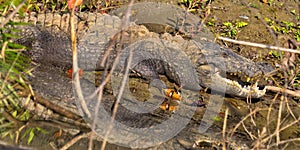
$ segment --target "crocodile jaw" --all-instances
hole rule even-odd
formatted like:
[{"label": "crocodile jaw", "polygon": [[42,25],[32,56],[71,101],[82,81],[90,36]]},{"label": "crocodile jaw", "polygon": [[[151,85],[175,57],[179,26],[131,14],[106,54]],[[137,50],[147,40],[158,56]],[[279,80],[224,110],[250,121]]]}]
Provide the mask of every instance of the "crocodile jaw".
[{"label": "crocodile jaw", "polygon": [[213,86],[211,83],[205,86],[209,87],[212,89],[219,91],[224,91],[222,90],[226,84],[226,93],[230,95],[234,95],[236,96],[243,97],[248,98],[246,97],[253,98],[259,98],[265,95],[266,91],[266,87],[265,87],[262,89],[259,88],[257,82],[253,85],[246,85],[244,86],[237,82],[227,78],[223,77],[218,73],[213,73],[215,74],[211,74],[211,80],[216,80],[220,86]]}]

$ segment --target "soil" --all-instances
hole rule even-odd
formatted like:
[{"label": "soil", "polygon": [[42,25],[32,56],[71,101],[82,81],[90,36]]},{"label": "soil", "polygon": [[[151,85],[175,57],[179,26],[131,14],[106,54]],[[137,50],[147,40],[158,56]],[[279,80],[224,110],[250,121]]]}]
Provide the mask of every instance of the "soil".
[{"label": "soil", "polygon": [[[265,96],[259,99],[251,100],[234,97],[226,96],[223,106],[213,125],[210,129],[210,132],[214,132],[216,136],[221,141],[222,131],[226,107],[229,111],[227,121],[226,134],[230,137],[231,132],[238,124],[242,119],[257,108],[265,109],[254,113],[244,121],[242,125],[237,128],[233,136],[238,142],[231,143],[245,144],[250,148],[259,142],[259,138],[264,138],[272,134],[277,128],[278,114],[282,114],[280,128],[284,127],[297,119],[300,115],[299,98],[287,95],[286,99],[282,94],[269,91]],[[288,21],[300,25],[296,15],[290,12],[294,9],[299,16],[300,8],[297,8],[300,4],[298,0],[285,0],[287,1],[275,0],[256,1],[250,0],[213,0],[211,4],[209,17],[204,22],[214,22],[214,26],[209,26],[212,32],[219,35],[224,32],[223,22],[236,22],[243,21],[248,23],[247,27],[239,28],[236,36],[231,38],[246,41],[274,45],[283,47],[286,46],[287,39],[294,38],[289,34],[280,34],[272,32],[264,20],[266,17],[277,22]],[[280,60],[268,54],[271,50],[235,44],[217,40],[219,44],[229,47],[235,52],[255,61],[264,61],[274,65],[281,64]],[[59,130],[51,128],[48,134],[36,134],[30,146],[40,149],[53,149],[49,143],[61,146],[66,142],[72,139],[72,136],[66,133],[59,137],[54,137],[54,133]],[[184,139],[186,135],[182,132],[189,130],[186,129],[173,138],[181,145],[181,148],[192,148],[191,145],[200,144],[195,149],[203,147],[205,148],[214,149],[211,143],[217,144],[213,140],[207,142],[209,146],[203,146],[203,140],[192,138],[194,141]],[[149,97],[148,92],[143,92],[147,87],[146,83],[138,79],[132,79],[131,85],[131,89],[136,97],[143,101]],[[290,127],[280,132],[279,137],[280,141],[291,139],[299,138],[300,134],[300,125],[299,121]],[[298,140],[272,147],[273,148],[300,149],[300,141]],[[190,123],[190,126],[199,125],[199,121],[203,116],[204,108],[198,108]],[[269,79],[274,84],[278,86],[282,86],[283,72],[279,71]],[[86,149],[88,140],[84,139],[73,145],[70,149]],[[276,136],[273,136],[270,141],[264,142],[257,148],[271,148],[269,146],[276,144]],[[211,95],[208,92],[202,91],[200,95],[206,105]],[[299,74],[300,67],[299,56],[297,56],[295,62],[296,69],[294,74]],[[109,143],[106,149],[130,149],[128,148],[116,146]],[[195,13],[203,18],[204,14],[207,10],[203,9]],[[95,140],[93,149],[97,149],[102,143]],[[290,89],[297,91],[300,87],[289,85]],[[178,4],[177,1],[162,0],[172,4]],[[26,139],[19,142],[24,145],[26,144]],[[281,113],[277,112],[282,104]],[[271,6],[268,2],[272,2]],[[171,144],[169,149],[172,149]]]}]

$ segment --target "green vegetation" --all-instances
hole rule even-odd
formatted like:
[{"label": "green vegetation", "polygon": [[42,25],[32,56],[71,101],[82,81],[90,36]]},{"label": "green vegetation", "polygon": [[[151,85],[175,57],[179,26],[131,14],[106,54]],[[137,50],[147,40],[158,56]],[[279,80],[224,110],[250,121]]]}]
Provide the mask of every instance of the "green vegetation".
[{"label": "green vegetation", "polygon": [[[30,73],[28,71],[29,67],[30,60],[22,55],[21,52],[25,50],[24,46],[14,43],[13,39],[17,37],[20,30],[15,28],[19,26],[24,25],[24,23],[19,23],[11,21],[8,21],[8,23],[4,24],[2,28],[0,28],[0,44],[1,48],[0,59],[0,108],[0,134],[1,138],[8,136],[13,139],[17,139],[20,132],[24,129],[26,130],[22,136],[23,137],[27,136],[27,132],[29,132],[28,140],[28,144],[30,143],[34,135],[35,129],[41,132],[41,129],[31,128],[25,128],[25,122],[30,119],[30,113],[22,108],[21,109],[19,93],[18,89],[25,89],[27,88],[25,75]],[[8,12],[14,11],[17,6],[22,2],[18,0],[12,1],[5,0],[0,6],[1,9],[0,16],[6,16]],[[18,11],[21,16],[23,11]],[[4,21],[7,18],[3,18]]]},{"label": "green vegetation", "polygon": [[[288,21],[276,21],[266,17],[264,19],[268,25],[274,32],[277,35],[286,35],[286,36],[294,38],[297,42],[300,42],[300,24]],[[285,52],[280,52],[272,50],[269,53],[270,56],[277,59],[277,61],[281,61],[284,56],[285,56]],[[299,78],[300,74],[296,74],[292,86],[296,88],[299,87]],[[292,9],[292,13],[295,15],[296,15],[294,11]],[[291,75],[289,71],[288,73],[290,75]]]},{"label": "green vegetation", "polygon": [[192,12],[190,13],[195,13],[199,12],[200,9],[204,9],[211,1],[212,0],[179,0],[179,4],[180,4],[186,7],[187,11]]},{"label": "green vegetation", "polygon": [[[26,47],[15,43],[13,39],[17,38],[20,32],[20,28],[15,28],[27,24],[9,21],[0,28],[0,44],[1,48],[0,59],[0,86],[1,90],[0,95],[0,138],[10,137],[13,141],[18,142],[18,139],[22,139],[27,138],[27,144],[30,144],[34,137],[39,132],[43,134],[48,133],[41,128],[34,125],[27,125],[35,116],[25,109],[22,108],[19,93],[23,90],[27,90],[28,86],[26,83],[26,76],[30,76],[30,60],[22,55],[22,51],[26,50]],[[55,11],[64,12],[69,11],[67,1],[43,0],[28,0],[16,13],[23,16],[25,12]],[[76,8],[76,11],[101,11],[104,13],[110,9],[121,5],[119,1],[106,1],[95,0],[91,1],[88,1]],[[8,1],[10,0],[5,0],[0,3],[0,17],[2,17],[2,21],[14,11],[22,1],[18,0]],[[29,97],[22,95],[22,98]]]},{"label": "green vegetation", "polygon": [[269,52],[269,55],[275,58],[279,61],[281,60],[281,56],[284,56],[284,52],[283,51],[281,52],[276,51],[272,50]]},{"label": "green vegetation", "polygon": [[28,137],[27,140],[27,144],[30,144],[33,139],[35,134],[37,133],[35,132],[39,132],[43,134],[47,134],[48,132],[45,130],[41,128],[37,127],[33,128],[32,126],[32,128],[28,128],[24,133],[21,138],[22,139],[26,137],[26,136]]},{"label": "green vegetation", "polygon": [[236,21],[235,22],[235,23],[228,22],[224,22],[223,25],[224,29],[224,33],[221,33],[222,36],[236,37],[238,33],[240,30],[240,28],[242,28],[248,25],[248,23],[241,21],[242,22]]},{"label": "green vegetation", "polygon": [[[49,10],[53,12],[57,11],[62,12],[68,12],[68,1],[66,0],[61,1],[53,0],[28,0],[26,3],[26,5],[23,9],[24,12],[38,12],[48,10],[49,12]],[[92,0],[90,1],[84,1],[84,3],[77,7],[76,10],[77,11],[91,11],[91,12],[95,11],[99,11],[105,13],[109,10],[114,8],[119,7],[122,5],[122,1],[112,0],[103,1],[99,0]]]},{"label": "green vegetation", "polygon": [[286,34],[290,35],[290,36],[295,38],[299,43],[300,41],[300,24],[297,24],[293,22],[284,21],[280,21],[280,22],[267,18],[264,18],[264,19],[267,23],[270,28],[276,33],[274,34]]},{"label": "green vegetation", "polygon": [[247,22],[241,21],[236,20],[231,22],[227,21],[222,23],[222,25],[216,26],[215,24],[215,20],[213,17],[207,24],[208,26],[212,26],[214,28],[218,28],[221,30],[219,31],[221,36],[224,36],[236,38],[238,33],[241,31],[241,28],[245,27],[249,24]]},{"label": "green vegetation", "polygon": [[[34,127],[26,126],[26,124],[33,116],[31,113],[20,107],[19,94],[19,87],[27,88],[26,79],[26,75],[31,74],[28,71],[30,68],[28,59],[21,55],[21,51],[25,50],[24,46],[16,44],[11,40],[16,37],[20,31],[12,28],[23,24],[10,21],[2,28],[0,28],[0,43],[1,47],[0,60],[0,86],[1,90],[0,95],[0,134],[1,138],[6,137],[10,137],[13,141],[17,141],[17,139],[25,139],[29,145],[38,133],[47,134],[45,130],[39,127]],[[295,16],[295,21],[279,21],[275,19],[265,18],[264,19],[269,27],[274,31],[276,35],[287,35],[295,39],[300,43],[300,15],[293,9],[287,11]],[[68,12],[68,6],[67,1],[61,1],[45,0],[41,1],[35,0],[28,0],[25,6],[18,12],[21,16],[25,12],[38,12],[46,10]],[[227,21],[216,23],[216,19],[212,18],[207,23],[215,32],[221,35],[233,38],[237,38],[242,29],[248,26],[248,23],[240,20]],[[111,9],[122,5],[121,1],[105,1],[93,0],[84,3],[77,8],[77,11],[100,11],[105,12]],[[210,1],[200,0],[180,0],[179,3],[187,7],[187,10],[193,13],[196,13],[207,6]],[[10,1],[8,0],[4,0],[4,2],[0,4],[0,16],[7,16],[7,14],[15,9],[21,1],[17,0]],[[300,76],[299,72],[300,68],[296,63],[295,76],[293,76],[292,88],[299,89],[300,85]],[[285,56],[285,52],[272,51],[268,52],[272,59],[276,59],[278,62],[282,60],[282,56]],[[266,123],[265,118],[261,125],[252,126],[255,131],[256,127],[258,131],[263,131],[258,127],[265,127]],[[292,131],[299,136],[299,128],[295,124],[295,130],[291,130],[291,128],[286,129],[286,131]],[[280,77],[276,82],[283,84],[283,77],[282,73],[278,73]],[[277,109],[276,107],[277,101],[275,107],[275,109],[270,106],[270,114],[275,114]],[[217,116],[212,119],[217,122],[221,122],[223,118]],[[250,7],[258,8],[260,6],[251,3]],[[258,135],[258,140],[263,138],[268,135]],[[274,1],[268,1],[269,5],[274,5]],[[7,115],[9,115],[14,119],[8,119]],[[273,116],[272,118],[277,118]]]}]

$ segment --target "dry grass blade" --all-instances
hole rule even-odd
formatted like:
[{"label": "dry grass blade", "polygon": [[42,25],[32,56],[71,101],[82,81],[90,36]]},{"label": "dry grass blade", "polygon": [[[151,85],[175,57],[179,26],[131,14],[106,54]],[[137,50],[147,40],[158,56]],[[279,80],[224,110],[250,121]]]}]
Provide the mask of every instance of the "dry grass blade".
[{"label": "dry grass blade", "polygon": [[[117,54],[113,64],[108,75],[105,78],[97,89],[96,91],[99,91],[98,99],[96,105],[95,104],[95,109],[93,121],[91,128],[92,131],[96,130],[95,129],[98,116],[98,112],[99,108],[103,95],[103,91],[104,87],[108,82],[118,63],[119,58],[120,56],[121,46],[119,46],[117,50]],[[129,21],[129,17],[125,17],[124,22],[120,28],[121,34],[120,45],[122,45],[123,41],[123,36],[124,32],[122,29],[127,25]],[[111,50],[113,42],[117,38],[114,38],[118,36],[118,33],[112,40],[112,42],[108,45],[106,53],[105,53],[103,58],[102,61],[107,59],[108,56]],[[94,132],[93,131],[90,135],[89,146],[89,150],[91,150],[92,145],[92,141],[94,134]],[[130,9],[133,4],[134,1],[132,0],[129,5],[129,10],[127,10],[127,14],[125,15],[129,15]],[[105,138],[101,146],[105,148],[106,143],[106,139]],[[107,67],[106,70],[108,69]]]},{"label": "dry grass blade", "polygon": [[[101,146],[101,150],[105,150],[106,145],[108,136],[110,133],[112,129],[118,107],[118,103],[120,102],[122,95],[123,92],[125,88],[127,78],[129,73],[131,61],[132,61],[132,53],[133,49],[131,47],[128,59],[128,61],[121,85],[120,90],[118,94],[117,101],[116,99],[115,104],[114,106],[110,123],[108,129],[105,134],[103,142]],[[129,23],[129,15],[131,11],[131,8],[134,2],[134,0],[131,0],[128,6],[128,9],[126,13],[126,17],[124,18],[125,24],[125,28]]]},{"label": "dry grass blade", "polygon": [[5,41],[2,46],[2,47],[0,55],[0,59],[4,59],[2,60],[5,61],[5,51],[7,47],[8,41]]},{"label": "dry grass blade", "polygon": [[280,142],[280,132],[278,132],[280,128],[281,123],[282,111],[283,107],[282,109],[283,105],[283,100],[281,100],[279,106],[278,114],[277,121],[276,130],[275,128],[276,136],[276,142],[278,147],[278,143]]},{"label": "dry grass blade", "polygon": [[13,18],[14,16],[21,8],[23,6],[27,0],[23,0],[16,8],[13,12],[9,14],[10,15],[6,17],[5,20],[2,21],[0,25],[0,28],[3,28],[5,24],[6,24],[10,21],[9,20]]},{"label": "dry grass blade", "polygon": [[1,91],[3,91],[4,88],[9,77],[10,73],[14,67],[16,63],[16,62],[18,59],[20,55],[20,52],[19,52],[14,60],[14,61],[11,65],[5,78],[1,87]]},{"label": "dry grass blade", "polygon": [[223,139],[223,145],[222,149],[225,150],[226,150],[226,133],[227,123],[228,113],[229,109],[227,108],[226,107],[225,114],[223,125],[222,135]]}]

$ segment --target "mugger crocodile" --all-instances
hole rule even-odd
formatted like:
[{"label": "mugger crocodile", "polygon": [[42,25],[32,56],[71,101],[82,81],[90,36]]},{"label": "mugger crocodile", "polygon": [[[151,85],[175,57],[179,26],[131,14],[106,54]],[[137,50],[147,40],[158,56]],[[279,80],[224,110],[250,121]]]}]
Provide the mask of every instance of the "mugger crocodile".
[{"label": "mugger crocodile", "polygon": [[[224,81],[227,86],[226,93],[234,96],[258,98],[264,95],[266,90],[263,86],[251,88],[247,82],[243,82],[245,78],[263,75],[274,70],[271,66],[265,63],[257,62],[253,62],[239,55],[224,47],[212,42],[213,38],[212,34],[205,29],[198,31],[194,28],[198,26],[200,21],[197,17],[189,14],[189,17],[182,9],[163,3],[144,3],[133,5],[132,9],[133,13],[131,20],[134,20],[138,24],[149,26],[155,26],[150,29],[159,32],[156,25],[178,28],[184,27],[183,33],[189,36],[197,37],[192,40],[173,41],[179,42],[181,46],[181,50],[189,57],[195,66],[201,87],[209,87],[218,91],[217,87],[211,87],[211,79],[213,78]],[[52,66],[63,68],[71,68],[71,63],[69,39],[66,35],[68,33],[68,15],[52,14],[33,14],[23,20],[48,28],[46,31],[41,28],[27,28],[27,31],[24,31],[26,38],[17,40],[31,49],[29,52],[35,62],[42,64],[52,64]],[[81,37],[93,25],[98,24],[99,28],[96,32],[104,34],[97,37],[100,42],[95,46],[100,48],[95,50],[89,55],[84,55],[85,59],[91,60],[95,62],[104,54],[105,46],[110,38],[117,33],[120,25],[120,20],[113,17],[115,19],[109,19],[101,15],[87,14],[82,13],[78,18],[78,32]],[[95,68],[95,63],[89,63],[84,62],[80,64],[82,68],[88,69]],[[218,75],[225,73],[228,75],[237,74],[237,77],[233,80]],[[113,13],[120,16],[125,9],[123,8]],[[99,23],[102,18],[106,19],[105,27]],[[96,45],[86,45],[90,43],[85,43],[85,47],[92,47]],[[169,41],[171,36],[165,36],[165,39]],[[187,69],[186,78],[189,78],[189,71]],[[172,77],[172,72],[169,72],[171,79],[176,77]],[[181,20],[185,20],[183,26]],[[138,72],[144,72],[140,70],[135,70]],[[61,30],[66,33],[61,34]],[[97,56],[92,54],[97,52]],[[225,69],[220,67],[224,65]],[[109,29],[111,25],[113,29]],[[164,69],[168,71],[169,68]]]},{"label": "mugger crocodile", "polygon": [[[147,3],[140,3],[134,4],[131,8],[131,15],[130,20],[138,24],[145,25],[149,30],[157,33],[176,32],[186,39],[193,39],[182,45],[182,49],[192,61],[196,68],[200,82],[201,87],[208,87],[212,89],[222,91],[220,87],[212,85],[212,78],[222,81],[226,87],[226,93],[234,96],[245,97],[258,98],[264,95],[266,91],[265,86],[259,86],[254,81],[254,86],[250,87],[249,78],[257,76],[261,76],[272,71],[273,69],[271,65],[259,62],[253,62],[233,52],[232,51],[213,42],[215,37],[206,29],[205,25],[201,24],[201,20],[197,17],[186,12],[182,9],[175,6],[163,3],[145,2]],[[111,13],[120,17],[123,17],[129,7],[123,7]],[[235,79],[231,79],[232,75],[233,75]],[[178,43],[184,43],[183,41]]]},{"label": "mugger crocodile", "polygon": [[[261,63],[256,63],[234,53],[230,50],[210,41],[211,39],[209,33],[202,36],[203,32],[195,32],[190,29],[179,31],[190,37],[189,33],[195,33],[194,37],[199,37],[195,40],[184,39],[181,35],[172,35],[168,33],[160,33],[150,32],[147,28],[131,23],[129,27],[125,27],[125,35],[120,34],[121,21],[118,17],[104,14],[78,13],[76,21],[79,43],[78,42],[79,58],[79,67],[85,70],[93,70],[106,51],[111,39],[115,36],[125,38],[120,48],[125,49],[135,48],[139,51],[139,47],[151,49],[157,49],[152,54],[163,60],[167,57],[174,60],[176,67],[171,66],[166,63],[149,59],[133,66],[130,69],[144,76],[157,76],[157,74],[164,74],[171,80],[180,85],[182,81],[180,79],[185,79],[186,83],[190,83],[189,79],[194,79],[196,77],[200,84],[192,87],[188,87],[189,85],[182,85],[196,90],[200,90],[202,86],[218,89],[219,88],[211,85],[212,79],[223,81],[227,86],[226,92],[234,96],[247,97],[249,93],[252,98],[258,98],[264,95],[265,88],[256,87],[252,88],[247,85],[243,85],[239,82],[226,78],[220,74],[233,73],[238,73],[252,77],[260,74],[262,75],[272,70],[271,66]],[[24,27],[21,37],[16,41],[32,49],[24,54],[31,56],[33,62],[39,65],[33,73],[35,76],[30,78],[32,86],[36,92],[46,97],[61,99],[58,105],[62,105],[68,109],[73,102],[72,87],[70,79],[65,76],[65,70],[72,68],[70,41],[68,34],[68,14],[60,14],[56,13],[52,14],[33,14],[22,19],[36,25]],[[159,24],[176,28],[182,26],[178,20],[186,20],[189,25],[198,26],[200,21],[196,19],[185,19],[186,13],[173,6],[171,8],[167,5],[163,4],[154,4],[161,6],[153,8],[149,2],[146,7],[142,7],[146,13],[146,10],[160,12],[154,8],[169,10],[160,16],[176,24],[174,25],[164,22],[156,22]],[[146,115],[140,116],[135,113],[123,113],[127,116],[122,119],[126,124],[132,127],[143,127],[146,123],[153,124],[158,124],[154,121],[148,123],[152,116]],[[112,42],[114,46],[112,52],[107,62],[110,67],[116,55],[119,39]],[[182,66],[187,62],[182,62],[181,56],[187,56],[194,66]],[[184,72],[174,72],[175,69],[181,67]],[[104,102],[110,101],[112,97],[104,97]],[[78,112],[73,106],[70,110]],[[137,123],[136,119],[144,121]],[[132,136],[132,141],[138,139]],[[154,53],[158,50],[162,51],[159,53]],[[150,16],[150,20],[156,16]],[[125,63],[128,60],[122,59]],[[139,16],[134,19],[139,20]],[[218,66],[225,66],[225,71],[224,68]],[[175,13],[178,15],[169,15]],[[138,8],[134,6],[133,9]]]}]

